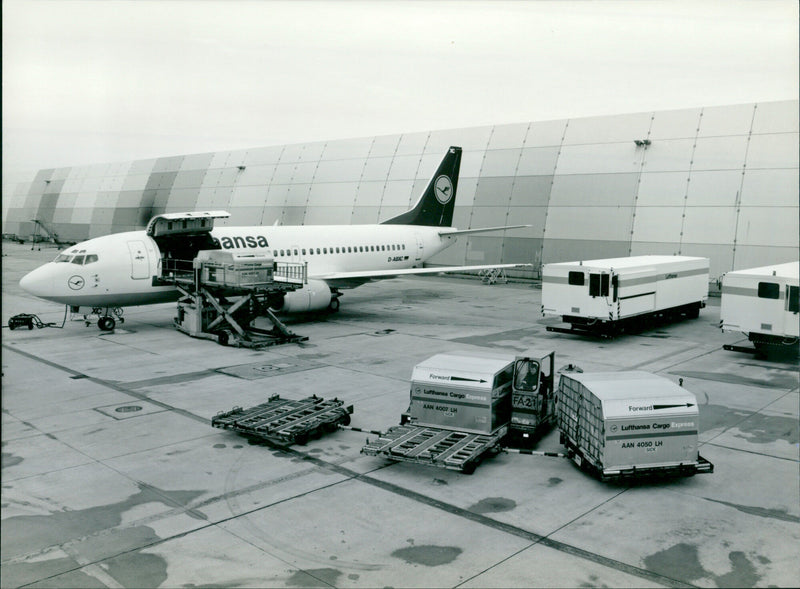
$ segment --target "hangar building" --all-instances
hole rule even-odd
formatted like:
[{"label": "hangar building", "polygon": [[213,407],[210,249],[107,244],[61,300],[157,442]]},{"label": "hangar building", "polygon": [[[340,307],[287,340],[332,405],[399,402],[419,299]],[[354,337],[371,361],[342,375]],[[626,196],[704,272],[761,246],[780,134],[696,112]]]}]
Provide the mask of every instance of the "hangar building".
[{"label": "hangar building", "polygon": [[228,225],[376,223],[412,206],[450,144],[464,149],[453,225],[461,229],[528,223],[531,227],[461,239],[433,261],[440,264],[541,263],[656,253],[710,257],[712,279],[730,270],[796,260],[799,240],[798,173],[798,100],[560,120],[541,121],[267,147],[50,169],[3,179],[3,233],[26,237],[54,232],[61,240],[78,241],[110,233],[143,228],[153,214],[194,210],[228,210]]}]

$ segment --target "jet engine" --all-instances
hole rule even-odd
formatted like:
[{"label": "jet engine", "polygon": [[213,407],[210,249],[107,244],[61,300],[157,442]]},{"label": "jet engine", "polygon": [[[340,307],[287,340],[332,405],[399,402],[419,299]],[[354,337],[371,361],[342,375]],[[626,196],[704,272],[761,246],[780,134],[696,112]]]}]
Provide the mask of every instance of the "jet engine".
[{"label": "jet engine", "polygon": [[295,291],[286,293],[281,300],[270,302],[270,306],[273,311],[285,313],[299,313],[327,309],[331,304],[334,298],[331,290],[324,281],[312,279],[302,288]]}]

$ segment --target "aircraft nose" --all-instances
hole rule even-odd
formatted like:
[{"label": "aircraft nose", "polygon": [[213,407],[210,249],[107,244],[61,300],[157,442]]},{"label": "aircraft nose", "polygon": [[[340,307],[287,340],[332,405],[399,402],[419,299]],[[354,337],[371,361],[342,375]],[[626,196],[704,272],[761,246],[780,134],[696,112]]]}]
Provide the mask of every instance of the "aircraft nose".
[{"label": "aircraft nose", "polygon": [[25,275],[19,282],[20,287],[27,292],[35,296],[42,298],[46,298],[53,295],[53,276],[48,266],[42,266]]}]

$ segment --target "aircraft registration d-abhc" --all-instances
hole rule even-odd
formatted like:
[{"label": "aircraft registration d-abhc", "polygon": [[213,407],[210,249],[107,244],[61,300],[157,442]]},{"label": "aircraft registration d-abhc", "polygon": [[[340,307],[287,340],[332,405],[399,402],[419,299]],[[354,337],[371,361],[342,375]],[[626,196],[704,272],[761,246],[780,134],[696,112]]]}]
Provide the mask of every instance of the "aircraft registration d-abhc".
[{"label": "aircraft registration d-abhc", "polygon": [[[339,308],[340,289],[351,288],[372,280],[411,274],[469,271],[520,266],[516,264],[421,268],[425,262],[454,243],[458,235],[518,228],[526,225],[460,230],[451,228],[462,150],[451,146],[414,208],[378,224],[358,225],[213,227],[213,218],[230,216],[224,211],[173,213],[155,216],[144,230],[118,233],[81,242],[59,253],[56,259],[23,276],[20,287],[37,297],[75,307],[106,309],[97,326],[105,330],[113,329],[115,322],[109,311],[120,317],[122,307],[177,301],[181,295],[175,287],[159,284],[163,259],[193,260],[199,251],[218,249],[273,256],[276,261],[307,263],[307,285],[287,294],[273,306],[273,310],[290,313]],[[183,220],[200,218],[206,229],[161,235],[154,231],[155,221],[160,218],[179,223]]]}]

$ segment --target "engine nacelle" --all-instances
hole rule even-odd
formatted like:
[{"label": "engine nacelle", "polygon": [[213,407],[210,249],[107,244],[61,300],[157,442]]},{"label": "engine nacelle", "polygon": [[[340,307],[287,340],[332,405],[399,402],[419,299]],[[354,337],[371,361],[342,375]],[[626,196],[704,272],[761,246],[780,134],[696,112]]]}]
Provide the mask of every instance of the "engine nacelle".
[{"label": "engine nacelle", "polygon": [[272,310],[284,313],[299,313],[327,309],[329,306],[333,297],[330,289],[324,281],[318,280],[309,280],[307,284],[302,288],[295,291],[286,293],[283,297],[282,302],[271,305]]}]

